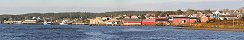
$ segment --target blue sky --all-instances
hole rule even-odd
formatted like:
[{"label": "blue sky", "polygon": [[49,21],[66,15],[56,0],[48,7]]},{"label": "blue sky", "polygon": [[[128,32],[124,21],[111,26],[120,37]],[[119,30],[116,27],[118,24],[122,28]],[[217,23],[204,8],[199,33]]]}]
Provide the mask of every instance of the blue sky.
[{"label": "blue sky", "polygon": [[244,0],[0,0],[0,14],[17,14],[30,13],[41,12],[39,13],[56,12],[102,12],[119,11],[158,11],[169,10],[186,9],[190,8],[195,9],[211,9],[218,10],[227,8],[230,9],[237,9],[241,7],[244,7]]}]

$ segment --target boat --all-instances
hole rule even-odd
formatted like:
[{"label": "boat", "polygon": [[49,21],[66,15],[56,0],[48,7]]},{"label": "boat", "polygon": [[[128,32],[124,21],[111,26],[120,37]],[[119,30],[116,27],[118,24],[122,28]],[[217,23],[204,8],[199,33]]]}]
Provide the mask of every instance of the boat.
[{"label": "boat", "polygon": [[69,25],[65,23],[67,21],[65,20],[64,20],[60,23],[58,24],[61,25]]},{"label": "boat", "polygon": [[45,22],[42,24],[47,25],[51,25],[51,22]]}]

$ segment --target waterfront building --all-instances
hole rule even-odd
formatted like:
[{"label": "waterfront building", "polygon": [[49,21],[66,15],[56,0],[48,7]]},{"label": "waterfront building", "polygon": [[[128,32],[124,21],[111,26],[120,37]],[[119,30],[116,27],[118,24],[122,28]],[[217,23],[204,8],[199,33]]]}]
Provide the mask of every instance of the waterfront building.
[{"label": "waterfront building", "polygon": [[244,13],[244,9],[240,10],[239,9],[240,13]]},{"label": "waterfront building", "polygon": [[156,18],[155,20],[157,25],[169,25],[169,19],[167,18]]},{"label": "waterfront building", "polygon": [[111,17],[102,17],[102,21],[103,19],[104,21],[112,19]]},{"label": "waterfront building", "polygon": [[203,23],[204,23],[208,21],[210,19],[206,16],[202,16],[200,20],[202,24]]},{"label": "waterfront building", "polygon": [[124,18],[123,20],[122,18],[123,25],[141,25],[141,21],[143,20],[134,18],[128,19],[130,18]]},{"label": "waterfront building", "polygon": [[177,25],[178,24],[183,24],[190,23],[190,17],[173,17],[173,19],[172,23]]},{"label": "waterfront building", "polygon": [[6,20],[2,23],[5,24],[21,24],[22,21],[6,21]]},{"label": "waterfront building", "polygon": [[131,16],[132,19],[138,19],[138,16]]},{"label": "waterfront building", "polygon": [[222,20],[233,20],[238,19],[237,15],[220,15],[219,19]]},{"label": "waterfront building", "polygon": [[124,18],[131,18],[129,16],[125,16]]},{"label": "waterfront building", "polygon": [[188,22],[192,24],[193,23],[197,23],[198,18],[190,18],[190,22]]},{"label": "waterfront building", "polygon": [[21,23],[24,24],[37,24],[37,20],[25,20]]},{"label": "waterfront building", "polygon": [[119,20],[115,18],[105,21],[106,24],[120,24],[120,20]]},{"label": "waterfront building", "polygon": [[173,21],[173,17],[169,17],[171,18],[168,18],[168,20],[171,24]]},{"label": "waterfront building", "polygon": [[155,25],[156,23],[155,19],[146,19],[144,20],[143,20],[141,24],[144,25]]},{"label": "waterfront building", "polygon": [[242,7],[238,9],[239,13],[244,13],[244,7]]},{"label": "waterfront building", "polygon": [[104,23],[101,17],[97,17],[94,19],[89,19],[91,25],[92,24],[104,24]]}]

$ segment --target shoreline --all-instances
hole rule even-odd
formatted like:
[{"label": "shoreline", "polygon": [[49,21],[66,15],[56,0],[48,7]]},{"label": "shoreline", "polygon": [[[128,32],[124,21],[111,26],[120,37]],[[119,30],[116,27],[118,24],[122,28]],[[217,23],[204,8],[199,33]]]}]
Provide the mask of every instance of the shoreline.
[{"label": "shoreline", "polygon": [[239,32],[244,32],[244,29],[240,28],[201,28],[191,27],[187,27],[185,28],[176,28],[176,29],[189,30],[203,30],[216,31],[226,31]]},{"label": "shoreline", "polygon": [[[244,28],[238,28],[237,26],[236,28],[228,28],[229,27],[219,28],[219,27],[215,27],[214,29],[213,27],[197,27],[197,26],[190,26],[188,25],[187,27],[186,25],[183,26],[183,25],[164,25],[164,26],[183,27],[183,28],[175,28],[175,29],[182,29],[182,30],[210,30],[210,31],[233,31],[233,32],[244,32]],[[113,25],[113,26],[158,26],[159,27],[158,25]],[[112,25],[88,25],[88,26],[112,26]],[[161,26],[160,27],[161,27]]]}]

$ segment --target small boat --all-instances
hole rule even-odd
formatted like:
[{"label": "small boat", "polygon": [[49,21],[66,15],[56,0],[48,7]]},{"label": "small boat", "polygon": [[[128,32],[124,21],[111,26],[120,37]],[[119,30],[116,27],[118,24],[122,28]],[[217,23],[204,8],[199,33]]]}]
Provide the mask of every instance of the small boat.
[{"label": "small boat", "polygon": [[69,24],[62,23],[58,23],[61,25],[67,25]]},{"label": "small boat", "polygon": [[52,25],[50,23],[52,22],[45,22],[42,24],[47,25]]},{"label": "small boat", "polygon": [[61,25],[69,25],[65,23],[67,20],[64,20],[60,23],[58,24]]}]

